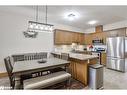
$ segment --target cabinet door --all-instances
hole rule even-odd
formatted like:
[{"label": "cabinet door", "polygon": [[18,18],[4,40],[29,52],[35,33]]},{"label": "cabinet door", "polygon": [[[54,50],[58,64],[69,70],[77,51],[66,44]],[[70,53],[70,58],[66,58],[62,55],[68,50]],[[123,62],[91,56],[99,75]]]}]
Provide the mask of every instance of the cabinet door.
[{"label": "cabinet door", "polygon": [[78,36],[78,41],[80,44],[84,44],[85,43],[84,34],[83,33],[79,33]]},{"label": "cabinet door", "polygon": [[92,35],[90,34],[86,34],[85,37],[85,44],[88,45],[92,44]]},{"label": "cabinet door", "polygon": [[[85,84],[87,84],[87,76],[86,78],[87,74],[87,65],[86,67],[85,65],[81,63],[77,63],[76,66],[76,76],[77,74],[76,79],[78,80]],[[84,71],[85,69],[86,71]]]},{"label": "cabinet door", "polygon": [[63,39],[62,40],[63,44],[70,44],[71,42],[69,36],[70,36],[68,32],[61,32],[63,33],[62,36]]},{"label": "cabinet door", "polygon": [[72,37],[71,35],[72,39],[71,41],[73,42],[71,43],[74,43],[76,42],[76,36],[78,36],[74,33],[71,33]]},{"label": "cabinet door", "polygon": [[55,42],[53,43],[58,44],[66,44],[79,43],[81,44],[83,41],[81,41],[85,38],[84,37],[83,33],[72,32],[63,30],[60,30],[56,29],[54,35],[54,40]]},{"label": "cabinet door", "polygon": [[55,31],[54,36],[54,40],[55,42],[53,43],[58,44],[62,43],[62,32],[59,32]]},{"label": "cabinet door", "polygon": [[69,72],[71,73],[72,77],[76,79],[77,75],[76,70],[76,63],[75,62],[71,62],[71,64],[69,66]]},{"label": "cabinet door", "polygon": [[101,63],[102,65],[106,65],[106,53],[102,53],[101,56]]},{"label": "cabinet door", "polygon": [[126,36],[126,28],[121,28],[123,29],[117,29],[109,31],[106,32],[109,32],[109,36],[114,36],[112,37],[121,36]]},{"label": "cabinet door", "polygon": [[71,44],[72,42],[72,37],[71,33],[66,31],[60,30],[56,30],[54,34],[54,40],[55,42],[53,43],[58,44]]}]

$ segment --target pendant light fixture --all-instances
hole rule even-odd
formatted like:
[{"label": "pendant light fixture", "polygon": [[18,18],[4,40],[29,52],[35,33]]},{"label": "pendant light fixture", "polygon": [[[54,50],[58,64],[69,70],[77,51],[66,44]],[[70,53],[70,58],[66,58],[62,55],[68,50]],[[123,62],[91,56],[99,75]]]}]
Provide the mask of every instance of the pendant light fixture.
[{"label": "pendant light fixture", "polygon": [[[34,30],[38,32],[52,32],[53,29],[53,25],[47,23],[48,19],[47,15],[48,13],[48,8],[46,4],[45,9],[45,23],[41,23],[37,21],[36,22],[32,21],[29,21],[30,27],[30,29]],[[37,15],[37,17],[38,17],[38,16]]]},{"label": "pendant light fixture", "polygon": [[[37,28],[37,24],[33,25],[32,26],[31,21],[28,21],[28,27],[27,31],[24,31],[23,33],[26,38],[36,38],[38,34],[38,32],[33,28]],[[37,23],[38,21],[38,6],[36,6],[36,10],[35,11],[36,14],[35,19]]]},{"label": "pendant light fixture", "polygon": [[36,8],[36,21],[29,21],[28,23],[28,27],[27,31],[24,32],[25,37],[29,37],[36,38],[36,37],[39,31],[40,32],[52,32],[53,28],[53,25],[47,23],[48,19],[47,17],[48,9],[46,4],[45,9],[45,23],[42,23],[38,22],[38,5]]}]

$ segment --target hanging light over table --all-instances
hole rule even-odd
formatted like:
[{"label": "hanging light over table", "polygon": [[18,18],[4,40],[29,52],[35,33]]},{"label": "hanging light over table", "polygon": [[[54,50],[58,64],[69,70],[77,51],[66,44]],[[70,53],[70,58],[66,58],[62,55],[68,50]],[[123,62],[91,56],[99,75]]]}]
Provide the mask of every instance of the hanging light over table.
[{"label": "hanging light over table", "polygon": [[24,32],[24,34],[27,38],[27,36],[34,38],[37,36],[38,32],[52,32],[53,28],[53,25],[49,24],[47,24],[47,5],[46,8],[45,21],[45,23],[42,23],[38,22],[38,5],[36,8],[36,21],[28,21],[28,27],[27,31]]}]

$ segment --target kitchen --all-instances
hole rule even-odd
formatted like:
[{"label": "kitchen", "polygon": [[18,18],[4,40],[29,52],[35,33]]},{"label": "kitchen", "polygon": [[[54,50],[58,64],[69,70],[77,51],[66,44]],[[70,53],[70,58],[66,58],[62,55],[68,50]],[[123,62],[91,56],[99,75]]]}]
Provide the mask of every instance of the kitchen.
[{"label": "kitchen", "polygon": [[[8,81],[6,68],[4,62],[4,57],[11,56],[15,60],[14,66],[13,73],[18,82],[15,83],[17,89],[20,83],[19,76],[22,74],[29,74],[27,73],[21,72],[22,69],[28,71],[27,69],[33,68],[33,70],[39,65],[32,63],[36,61],[31,62],[31,67],[25,64],[22,60],[29,60],[34,59],[34,57],[38,57],[44,56],[44,52],[47,52],[48,60],[41,60],[43,61],[47,61],[48,66],[51,65],[47,72],[43,72],[39,69],[36,70],[37,74],[36,73],[33,75],[38,76],[38,71],[41,75],[38,77],[44,77],[43,74],[50,75],[54,68],[66,65],[67,67],[65,66],[66,72],[64,72],[67,76],[72,78],[71,82],[72,88],[69,89],[92,89],[90,84],[92,75],[90,69],[92,65],[98,64],[98,66],[93,68],[95,70],[101,68],[99,76],[94,78],[98,78],[103,77],[99,80],[102,81],[101,86],[95,89],[127,89],[126,83],[121,85],[120,81],[125,81],[126,77],[126,72],[122,69],[118,69],[120,65],[115,65],[117,62],[112,61],[110,62],[107,60],[109,56],[108,54],[109,50],[108,44],[110,44],[107,39],[111,37],[126,37],[127,33],[126,27],[127,25],[126,17],[127,13],[122,11],[127,9],[127,7],[125,6],[84,6],[38,6],[0,6],[0,16],[1,16],[0,20],[2,21],[1,26],[1,30],[0,41],[1,45],[0,56],[1,56],[0,63],[0,76],[1,86],[7,85]],[[44,32],[41,27],[39,30],[32,30],[33,26],[28,26],[34,24],[39,25],[43,25],[42,21],[51,27],[54,27],[50,32],[45,30]],[[66,61],[62,59],[62,54],[67,54],[68,57]],[[74,10],[77,12],[72,12],[65,14],[66,9],[70,10]],[[27,89],[33,85],[27,86],[26,85],[31,82],[24,81]],[[84,10],[86,11],[88,16],[86,18],[81,14],[85,14]],[[125,13],[124,17],[119,17],[121,12]],[[40,67],[45,70],[44,65],[40,63]],[[104,15],[99,16],[98,12],[100,12]],[[106,18],[108,13],[111,18]],[[54,66],[50,63],[54,62],[56,65]],[[35,71],[28,70],[34,74]],[[59,71],[59,68],[55,69],[55,71]],[[116,75],[122,77],[122,80]],[[41,81],[39,78],[36,82]],[[48,84],[44,84],[42,81],[43,85],[50,85]],[[120,48],[124,46],[124,41],[123,44]],[[91,19],[95,19],[96,17],[97,21]],[[117,43],[112,47],[114,48]],[[112,15],[111,12],[115,12]],[[29,58],[30,55],[33,58]],[[125,68],[124,64],[122,68]],[[111,77],[117,77],[113,79]],[[118,64],[123,63],[122,61]],[[33,31],[38,31],[34,33]],[[28,68],[23,67],[25,66],[28,67]],[[67,87],[63,89],[68,89]],[[55,62],[59,62],[57,64]],[[97,17],[100,16],[100,18]],[[91,77],[90,76],[91,73]]]}]

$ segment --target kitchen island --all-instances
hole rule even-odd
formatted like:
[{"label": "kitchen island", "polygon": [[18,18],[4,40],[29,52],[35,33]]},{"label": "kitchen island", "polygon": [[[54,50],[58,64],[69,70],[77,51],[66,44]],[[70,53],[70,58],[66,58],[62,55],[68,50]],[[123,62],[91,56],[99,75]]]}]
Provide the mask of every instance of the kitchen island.
[{"label": "kitchen island", "polygon": [[[97,60],[98,56],[94,55],[82,54],[73,53],[69,53],[69,59],[70,63],[69,67],[69,71],[72,75],[73,78],[81,82],[86,86],[88,85],[89,79],[88,78],[89,74],[88,69],[89,65],[94,64],[98,63],[97,62]],[[58,52],[60,53],[56,52],[52,52],[52,54],[56,55],[60,55],[62,53]]]}]

